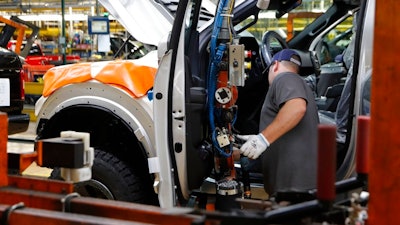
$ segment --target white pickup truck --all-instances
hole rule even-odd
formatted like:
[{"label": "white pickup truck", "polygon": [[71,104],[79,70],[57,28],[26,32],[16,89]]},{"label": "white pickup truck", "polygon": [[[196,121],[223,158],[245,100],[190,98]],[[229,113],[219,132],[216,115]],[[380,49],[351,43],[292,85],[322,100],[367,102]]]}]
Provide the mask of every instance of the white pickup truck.
[{"label": "white pickup truck", "polygon": [[[319,85],[329,87],[340,83],[349,71],[342,62],[324,61],[319,57],[322,47],[332,43],[326,43],[328,33],[344,23],[350,28],[354,13],[360,11],[357,22],[359,28],[355,36],[354,64],[352,68],[349,114],[347,121],[347,137],[337,171],[337,180],[349,178],[354,173],[354,156],[356,125],[355,116],[369,113],[369,85],[370,80],[374,1],[336,0],[325,6],[323,13],[291,39],[287,41],[270,27],[262,27],[266,32],[260,37],[251,32],[265,15],[282,16],[294,9],[302,9],[301,0],[273,0],[267,1],[247,0],[221,0],[222,7],[199,0],[182,0],[175,2],[140,0],[115,2],[100,0],[102,4],[118,19],[137,40],[158,46],[158,53],[152,52],[138,60],[84,63],[53,68],[44,75],[45,83],[43,95],[36,105],[38,139],[57,137],[61,131],[70,130],[91,133],[91,146],[95,148],[95,157],[92,180],[76,185],[77,191],[83,195],[158,205],[168,208],[188,205],[193,196],[202,192],[205,183],[222,180],[226,174],[231,174],[238,169],[237,180],[242,179],[240,171],[232,160],[232,149],[235,133],[249,134],[258,131],[259,108],[268,89],[265,69],[274,53],[283,48],[289,47],[297,50],[301,55],[303,63],[301,73],[303,77],[316,76],[318,81],[330,80],[329,84]],[[209,58],[220,53],[221,57],[219,63],[224,63],[226,72],[216,80]],[[328,113],[322,103],[321,116],[323,123],[334,123],[335,106]],[[340,95],[316,95],[317,101],[326,101],[332,98],[340,98]],[[214,38],[231,46],[218,52]],[[252,187],[260,180],[256,171],[249,174]]]}]

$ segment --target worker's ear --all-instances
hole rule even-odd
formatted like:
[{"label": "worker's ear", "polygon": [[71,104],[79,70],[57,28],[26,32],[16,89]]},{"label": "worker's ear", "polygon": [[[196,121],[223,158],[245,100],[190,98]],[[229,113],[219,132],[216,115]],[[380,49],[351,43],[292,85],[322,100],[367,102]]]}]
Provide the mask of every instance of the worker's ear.
[{"label": "worker's ear", "polygon": [[279,61],[275,61],[271,66],[272,66],[272,70],[275,72],[277,71],[280,65],[280,62]]}]

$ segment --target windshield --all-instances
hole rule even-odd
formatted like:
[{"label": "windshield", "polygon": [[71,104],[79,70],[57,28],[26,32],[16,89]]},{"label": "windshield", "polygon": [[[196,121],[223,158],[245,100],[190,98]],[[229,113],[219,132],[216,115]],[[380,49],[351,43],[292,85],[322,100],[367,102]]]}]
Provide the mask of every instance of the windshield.
[{"label": "windshield", "polygon": [[[312,0],[308,1],[302,1],[302,4],[301,4],[290,12],[285,14],[279,18],[275,17],[277,16],[276,10],[261,10],[258,15],[257,23],[250,27],[245,30],[252,34],[257,40],[261,41],[262,36],[266,30],[273,30],[280,34],[287,41],[299,33],[304,30],[305,27],[313,22],[314,20],[325,12],[331,4],[331,0]],[[250,17],[238,24],[237,29],[244,26],[255,18]],[[351,20],[345,22],[341,28],[340,26],[341,31],[346,27],[351,27]]]}]

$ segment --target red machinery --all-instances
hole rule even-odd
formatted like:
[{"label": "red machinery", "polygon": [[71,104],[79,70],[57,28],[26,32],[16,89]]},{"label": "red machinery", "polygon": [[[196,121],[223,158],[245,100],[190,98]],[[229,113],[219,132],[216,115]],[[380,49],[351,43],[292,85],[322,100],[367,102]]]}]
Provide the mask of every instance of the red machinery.
[{"label": "red machinery", "polygon": [[16,155],[11,154],[7,154],[7,125],[8,123],[6,114],[0,114],[0,160],[0,193],[0,224],[59,224],[144,224],[176,224],[180,225],[189,224],[194,224],[197,220],[201,221],[203,217],[187,214],[193,209],[178,209],[172,212],[153,206],[148,206],[130,203],[80,197],[75,193],[73,193],[73,183],[37,178],[33,178],[17,175],[8,175],[10,167],[19,167],[18,170],[23,171],[37,158],[38,154],[36,152]]}]

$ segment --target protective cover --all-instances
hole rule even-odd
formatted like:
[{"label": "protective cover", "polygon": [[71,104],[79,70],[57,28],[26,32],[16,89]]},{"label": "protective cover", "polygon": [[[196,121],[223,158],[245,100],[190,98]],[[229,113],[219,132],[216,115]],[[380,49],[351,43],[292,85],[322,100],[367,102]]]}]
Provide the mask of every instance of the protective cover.
[{"label": "protective cover", "polygon": [[153,66],[141,64],[135,61],[116,60],[118,61],[113,61],[90,63],[81,63],[64,66],[55,67],[47,71],[44,76],[44,81],[43,96],[46,97],[50,95],[58,89],[68,84],[85,82],[93,79],[103,83],[113,85],[123,89],[135,98],[143,96],[152,88],[154,81],[157,68]]}]

